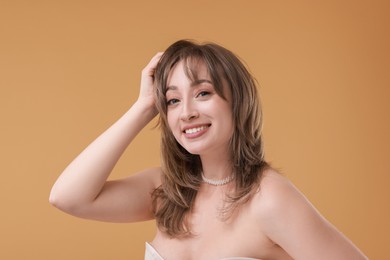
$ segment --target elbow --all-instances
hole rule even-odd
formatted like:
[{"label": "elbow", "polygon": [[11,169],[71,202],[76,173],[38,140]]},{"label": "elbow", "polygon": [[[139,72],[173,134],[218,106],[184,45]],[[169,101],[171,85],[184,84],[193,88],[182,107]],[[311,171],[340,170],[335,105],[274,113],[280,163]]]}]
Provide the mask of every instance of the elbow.
[{"label": "elbow", "polygon": [[57,181],[52,187],[50,191],[49,198],[49,203],[53,206],[60,209],[62,204],[64,200],[63,198],[66,196],[62,195],[61,195],[59,187],[58,189]]},{"label": "elbow", "polygon": [[49,203],[56,208],[67,213],[74,215],[77,211],[78,206],[77,203],[73,202],[72,202],[71,198],[70,198],[64,194],[60,194],[53,189],[51,190],[49,197]]},{"label": "elbow", "polygon": [[51,190],[49,197],[49,203],[56,208],[66,213],[76,217],[84,218],[88,218],[87,212],[90,207],[91,203],[83,201],[78,197],[76,196],[72,196],[73,194],[59,192],[54,189]]},{"label": "elbow", "polygon": [[59,206],[60,204],[58,199],[56,195],[53,191],[51,191],[49,197],[49,203],[53,206],[57,208],[59,208]]},{"label": "elbow", "polygon": [[66,207],[64,201],[65,200],[60,198],[62,197],[57,195],[55,191],[51,190],[49,197],[49,203],[53,206],[59,209],[64,211]]}]

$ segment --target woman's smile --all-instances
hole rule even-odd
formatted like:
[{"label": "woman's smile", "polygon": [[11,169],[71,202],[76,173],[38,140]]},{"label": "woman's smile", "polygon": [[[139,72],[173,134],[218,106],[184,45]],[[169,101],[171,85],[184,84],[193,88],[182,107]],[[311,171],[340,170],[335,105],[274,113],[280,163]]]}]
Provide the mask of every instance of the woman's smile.
[{"label": "woman's smile", "polygon": [[202,135],[207,132],[211,124],[205,124],[207,125],[191,126],[185,127],[185,129],[183,132],[187,138],[196,138]]}]

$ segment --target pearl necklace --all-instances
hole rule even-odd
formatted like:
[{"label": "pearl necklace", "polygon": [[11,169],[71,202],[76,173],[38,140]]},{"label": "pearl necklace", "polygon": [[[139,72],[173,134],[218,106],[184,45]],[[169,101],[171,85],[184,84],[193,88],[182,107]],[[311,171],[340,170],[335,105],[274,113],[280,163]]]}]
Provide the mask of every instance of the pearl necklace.
[{"label": "pearl necklace", "polygon": [[204,182],[211,185],[216,186],[221,186],[227,184],[233,180],[234,179],[234,175],[229,176],[221,180],[215,180],[206,178],[202,172],[202,178],[203,182]]}]

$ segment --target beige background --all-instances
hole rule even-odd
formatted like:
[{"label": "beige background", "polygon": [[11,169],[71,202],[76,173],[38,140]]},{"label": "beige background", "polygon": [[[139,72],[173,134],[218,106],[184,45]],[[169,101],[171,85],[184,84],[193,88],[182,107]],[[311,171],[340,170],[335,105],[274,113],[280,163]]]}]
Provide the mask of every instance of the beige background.
[{"label": "beige background", "polygon": [[[48,202],[49,189],[62,170],[81,150],[127,110],[137,96],[141,70],[155,52],[163,50],[173,41],[183,38],[214,41],[232,50],[244,59],[260,83],[265,115],[265,134],[267,158],[297,185],[320,211],[372,259],[390,259],[388,244],[390,209],[389,169],[390,55],[389,50],[390,14],[388,1],[145,1],[15,1],[0,0],[0,131],[1,159],[0,206],[1,259],[142,259],[145,241],[153,239],[154,223],[120,224],[102,223],[74,218],[51,207]],[[120,178],[141,169],[159,164],[159,132],[150,125],[139,137],[115,168],[112,178]]]}]

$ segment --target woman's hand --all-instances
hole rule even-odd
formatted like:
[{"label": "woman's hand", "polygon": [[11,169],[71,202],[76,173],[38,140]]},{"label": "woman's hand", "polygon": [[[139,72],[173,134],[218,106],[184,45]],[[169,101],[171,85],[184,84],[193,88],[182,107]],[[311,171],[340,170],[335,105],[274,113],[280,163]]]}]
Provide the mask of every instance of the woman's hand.
[{"label": "woman's hand", "polygon": [[139,96],[137,102],[141,103],[155,110],[155,115],[157,115],[157,111],[155,106],[154,87],[154,75],[156,67],[163,53],[164,52],[158,52],[150,61],[147,65],[142,71],[141,83]]}]

